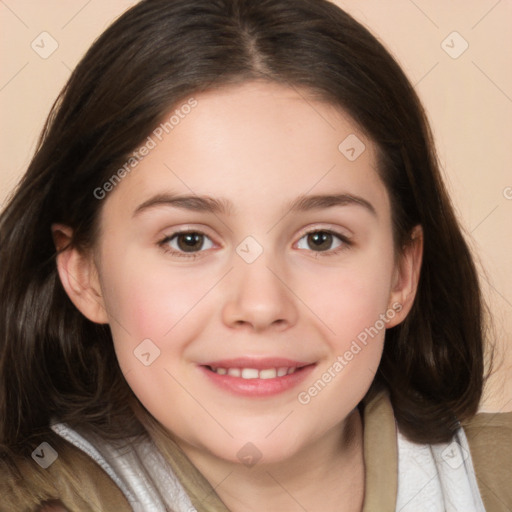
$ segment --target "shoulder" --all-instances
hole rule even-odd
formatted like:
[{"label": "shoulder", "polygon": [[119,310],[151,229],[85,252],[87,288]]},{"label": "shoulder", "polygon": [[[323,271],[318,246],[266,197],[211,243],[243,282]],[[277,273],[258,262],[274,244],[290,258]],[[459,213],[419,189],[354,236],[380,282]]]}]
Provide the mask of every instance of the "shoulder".
[{"label": "shoulder", "polygon": [[497,512],[512,510],[512,473],[512,412],[502,413],[486,413],[479,413],[472,418],[462,423],[468,442],[480,492],[487,510]]},{"label": "shoulder", "polygon": [[[44,502],[51,502],[41,510],[53,511],[62,510],[79,510],[84,512],[102,510],[116,510],[116,512],[128,512],[132,510],[122,493],[113,481],[92,459],[75,447],[52,432],[48,432],[44,442],[34,447],[33,456],[5,455],[0,456],[0,512],[12,512],[13,510],[40,511]],[[63,505],[59,508],[55,508],[59,502]]]}]

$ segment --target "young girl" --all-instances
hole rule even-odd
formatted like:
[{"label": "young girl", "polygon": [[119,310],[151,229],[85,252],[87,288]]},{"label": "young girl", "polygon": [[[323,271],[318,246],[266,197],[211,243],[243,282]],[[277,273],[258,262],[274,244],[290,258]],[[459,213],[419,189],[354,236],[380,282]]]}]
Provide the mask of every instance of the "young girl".
[{"label": "young girl", "polygon": [[476,414],[483,387],[483,307],[475,268],[441,179],[428,125],[416,94],[395,61],[368,31],[334,5],[323,0],[144,0],[124,14],[100,37],[78,65],[52,111],[34,159],[1,218],[1,342],[0,375],[1,511],[144,511],[456,511],[511,510],[511,414]]}]

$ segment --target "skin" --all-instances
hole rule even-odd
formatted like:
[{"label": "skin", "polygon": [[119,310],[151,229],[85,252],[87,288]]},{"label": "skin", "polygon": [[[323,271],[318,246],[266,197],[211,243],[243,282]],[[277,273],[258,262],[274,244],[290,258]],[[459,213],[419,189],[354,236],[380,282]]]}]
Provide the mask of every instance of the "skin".
[{"label": "skin", "polygon": [[[421,230],[400,254],[394,253],[389,196],[376,171],[376,148],[347,114],[331,105],[306,96],[306,92],[263,82],[251,82],[196,95],[198,104],[104,200],[101,215],[101,232],[93,252],[85,254],[71,248],[58,257],[59,274],[70,299],[91,321],[110,324],[119,363],[129,385],[147,410],[175,436],[183,450],[210,482],[230,510],[361,510],[364,493],[364,471],[361,418],[356,407],[368,390],[383,352],[384,328],[307,404],[300,404],[296,396],[316,382],[351,345],[352,341],[396,304],[402,308],[385,327],[399,324],[410,310],[418,281],[422,248]],[[298,387],[275,396],[252,398],[236,396],[213,386],[197,365],[205,362],[242,356],[281,357],[317,363],[312,372]],[[141,204],[161,193],[207,196],[232,202],[227,212],[201,212],[161,203],[134,213]],[[289,203],[303,195],[350,194],[371,203],[374,212],[358,204],[324,207],[300,212],[290,211]],[[185,257],[176,255],[177,241],[160,243],[178,230],[199,231],[208,235],[203,250]],[[355,161],[349,161],[337,148],[349,134],[355,134],[367,148]],[[149,337],[161,352],[150,366],[145,366],[133,355],[137,345]],[[341,234],[349,243],[334,238],[327,251],[319,251],[306,235],[308,231],[331,231]],[[246,263],[235,250],[248,235],[254,238],[264,251],[253,263]],[[249,441],[258,448],[262,458],[251,468],[242,465],[236,453]],[[66,243],[72,232],[65,226],[53,226],[57,247]]]}]

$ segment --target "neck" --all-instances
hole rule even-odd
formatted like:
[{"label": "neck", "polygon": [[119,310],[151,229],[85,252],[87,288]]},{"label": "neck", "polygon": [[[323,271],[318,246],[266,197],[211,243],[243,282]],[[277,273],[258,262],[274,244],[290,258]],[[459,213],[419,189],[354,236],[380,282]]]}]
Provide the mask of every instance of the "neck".
[{"label": "neck", "polygon": [[329,512],[361,512],[364,492],[363,429],[359,411],[357,407],[346,419],[341,427],[338,425],[316,442],[301,450],[286,460],[268,464],[257,464],[252,467],[248,467],[212,457],[205,458],[189,446],[182,446],[183,450],[194,464],[215,489],[220,498],[231,512],[254,512],[264,510],[286,510],[290,512],[316,511]]}]

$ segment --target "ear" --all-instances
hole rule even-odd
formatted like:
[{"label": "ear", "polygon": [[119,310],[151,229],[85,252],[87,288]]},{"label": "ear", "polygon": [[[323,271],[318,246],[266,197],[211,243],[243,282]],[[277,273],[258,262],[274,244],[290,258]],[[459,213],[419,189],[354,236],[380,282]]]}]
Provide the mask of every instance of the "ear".
[{"label": "ear", "polygon": [[84,316],[95,323],[109,323],[102,294],[97,268],[92,255],[79,250],[71,245],[73,231],[67,226],[53,223],[52,228],[53,239],[57,250],[57,269],[62,284],[71,301]]},{"label": "ear", "polygon": [[402,249],[394,274],[388,307],[396,311],[396,315],[387,324],[387,328],[393,327],[403,321],[409,313],[412,307],[416,294],[420,275],[423,252],[423,231],[422,227],[418,225],[412,231],[410,239]]}]

